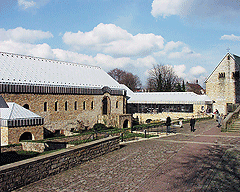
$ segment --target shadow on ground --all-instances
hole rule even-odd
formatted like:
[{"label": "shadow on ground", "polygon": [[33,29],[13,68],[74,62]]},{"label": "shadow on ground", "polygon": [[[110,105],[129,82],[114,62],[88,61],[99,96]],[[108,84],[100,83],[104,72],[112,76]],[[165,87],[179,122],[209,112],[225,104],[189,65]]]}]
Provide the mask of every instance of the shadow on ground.
[{"label": "shadow on ground", "polygon": [[185,162],[180,164],[185,172],[182,175],[175,178],[175,182],[173,184],[173,191],[180,188],[184,186],[191,191],[207,191],[205,192],[225,191],[240,192],[240,151],[236,149],[218,146],[205,147],[198,156],[192,155],[188,155],[185,160]]},{"label": "shadow on ground", "polygon": [[20,154],[15,151],[10,151],[12,152],[5,152],[0,154],[0,166],[3,165],[19,161],[30,158],[34,157],[38,155],[38,153],[28,154]]}]

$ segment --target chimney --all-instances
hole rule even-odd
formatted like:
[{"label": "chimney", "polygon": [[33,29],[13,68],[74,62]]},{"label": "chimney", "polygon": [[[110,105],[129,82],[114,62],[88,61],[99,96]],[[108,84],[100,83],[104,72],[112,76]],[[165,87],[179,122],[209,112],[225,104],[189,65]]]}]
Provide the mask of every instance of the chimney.
[{"label": "chimney", "polygon": [[196,80],[196,84],[198,84],[198,80]]}]

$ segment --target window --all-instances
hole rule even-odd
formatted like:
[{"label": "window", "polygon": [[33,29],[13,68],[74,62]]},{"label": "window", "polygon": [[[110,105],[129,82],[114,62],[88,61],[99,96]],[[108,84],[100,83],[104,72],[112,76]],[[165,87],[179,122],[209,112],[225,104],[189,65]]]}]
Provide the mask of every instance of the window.
[{"label": "window", "polygon": [[55,105],[55,111],[58,111],[58,102],[56,100]]},{"label": "window", "polygon": [[77,101],[75,101],[74,104],[74,110],[77,110]]},{"label": "window", "polygon": [[94,104],[92,100],[91,105],[91,109],[95,108],[94,107]]},{"label": "window", "polygon": [[116,108],[120,107],[119,106],[118,107],[119,103],[117,100],[116,104]]},{"label": "window", "polygon": [[29,105],[28,104],[24,104],[23,107],[27,109],[29,109]]},{"label": "window", "polygon": [[47,102],[44,102],[44,111],[47,111]]},{"label": "window", "polygon": [[65,111],[69,110],[68,109],[68,102],[66,100],[65,105]]},{"label": "window", "polygon": [[83,105],[83,110],[86,110],[86,102],[84,100]]},{"label": "window", "polygon": [[223,73],[219,73],[219,78],[225,78],[225,72],[221,72]]}]

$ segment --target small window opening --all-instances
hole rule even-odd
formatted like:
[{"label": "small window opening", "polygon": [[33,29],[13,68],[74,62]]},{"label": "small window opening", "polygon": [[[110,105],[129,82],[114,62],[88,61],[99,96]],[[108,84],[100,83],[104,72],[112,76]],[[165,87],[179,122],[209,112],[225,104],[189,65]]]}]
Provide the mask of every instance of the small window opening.
[{"label": "small window opening", "polygon": [[66,100],[65,105],[65,111],[69,110],[68,109],[68,104]]},{"label": "small window opening", "polygon": [[24,104],[23,106],[25,109],[29,109],[29,105],[28,104]]},{"label": "small window opening", "polygon": [[44,102],[44,110],[46,113],[47,109],[47,102]]},{"label": "small window opening", "polygon": [[74,104],[74,110],[77,110],[77,101],[75,101]]},{"label": "small window opening", "polygon": [[94,104],[92,100],[91,105],[91,109],[95,108],[94,107]]},{"label": "small window opening", "polygon": [[58,111],[58,102],[55,102],[55,111]]},{"label": "small window opening", "polygon": [[83,105],[83,110],[86,110],[86,102],[84,100]]}]

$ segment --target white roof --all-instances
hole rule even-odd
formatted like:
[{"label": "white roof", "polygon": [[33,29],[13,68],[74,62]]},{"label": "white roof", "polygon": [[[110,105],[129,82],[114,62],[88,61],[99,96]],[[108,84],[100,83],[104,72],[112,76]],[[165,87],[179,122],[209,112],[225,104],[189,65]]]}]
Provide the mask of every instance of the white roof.
[{"label": "white roof", "polygon": [[28,56],[20,55],[9,53],[0,52],[0,82],[19,84],[29,84],[65,86],[73,86],[86,87],[101,88],[105,86],[112,88],[120,88],[120,84],[99,67],[84,65],[68,62],[59,61]]},{"label": "white roof", "polygon": [[15,103],[11,102],[7,102],[7,106],[8,104],[9,108],[4,108],[0,109],[1,119],[6,120],[24,119],[40,118],[42,117],[21,106]]},{"label": "white roof", "polygon": [[190,104],[196,103],[194,104],[201,103],[210,102],[211,104],[212,100],[206,95],[198,95],[192,92],[134,92],[134,94],[131,94],[128,103],[150,103],[169,104],[187,104],[192,103]]}]

